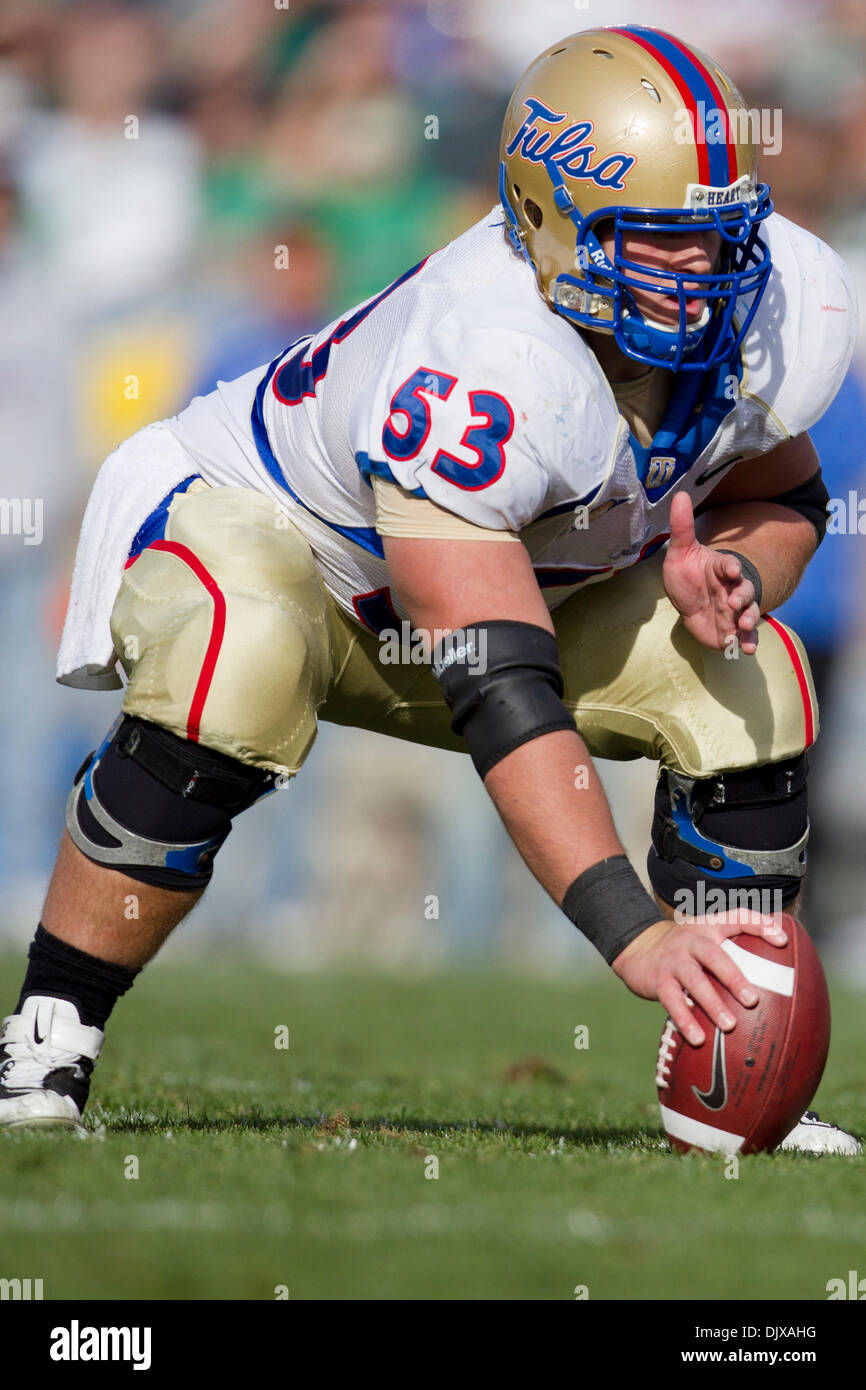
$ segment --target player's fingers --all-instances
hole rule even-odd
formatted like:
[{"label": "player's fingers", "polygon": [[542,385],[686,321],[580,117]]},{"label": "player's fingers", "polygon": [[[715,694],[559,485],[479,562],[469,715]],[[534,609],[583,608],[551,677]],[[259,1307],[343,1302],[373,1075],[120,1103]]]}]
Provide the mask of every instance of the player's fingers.
[{"label": "player's fingers", "polygon": [[788,941],[787,935],[776,915],[755,912],[747,909],[739,909],[734,911],[707,916],[699,920],[712,929],[715,939],[719,942],[742,933],[759,936],[776,946],[783,947]]},{"label": "player's fingers", "polygon": [[750,625],[754,626],[758,616],[754,588],[750,581],[745,581],[728,592],[728,604],[730,609],[739,615],[739,621],[752,614],[754,609],[754,622]]},{"label": "player's fingers", "polygon": [[668,554],[675,553],[680,550],[690,548],[695,542],[695,529],[693,508],[688,494],[680,491],[675,493],[672,499],[669,517],[670,538],[668,544]]},{"label": "player's fingers", "polygon": [[[705,569],[705,578],[709,591],[714,598],[722,603],[728,611],[739,611],[734,597],[742,592],[744,584],[740,572],[739,562],[735,558],[711,551],[710,560]],[[728,570],[728,561],[736,568],[733,573]]]},{"label": "player's fingers", "polygon": [[708,939],[698,936],[692,947],[693,953],[700,963],[746,1007],[753,1007],[758,1003],[759,995],[730,956],[719,946]]},{"label": "player's fingers", "polygon": [[693,1016],[684,992],[673,976],[669,976],[659,989],[657,997],[678,1029],[691,1045],[698,1046],[706,1039],[703,1030]]},{"label": "player's fingers", "polygon": [[691,956],[678,972],[681,984],[686,988],[714,1025],[725,1031],[730,1031],[735,1025],[735,1017],[724,1002],[708,976],[697,961]]}]

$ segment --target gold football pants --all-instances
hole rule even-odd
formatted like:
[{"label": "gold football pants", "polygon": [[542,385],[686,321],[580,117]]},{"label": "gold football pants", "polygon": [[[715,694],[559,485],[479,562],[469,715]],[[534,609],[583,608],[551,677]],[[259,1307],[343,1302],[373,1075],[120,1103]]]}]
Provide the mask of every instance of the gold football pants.
[{"label": "gold football pants", "polygon": [[[369,729],[438,747],[466,750],[450,728],[450,714],[428,665],[387,662],[381,639],[348,617],[325,590],[307,541],[272,500],[250,489],[209,487],[201,481],[173,500],[164,536],[128,565],[111,615],[115,648],[129,678],[122,709],[257,767],[297,773],[315,739],[318,719]],[[686,632],[662,588],[662,552],[611,579],[576,593],[553,612],[565,688],[564,699],[591,754],[615,760],[646,756],[691,777],[758,766],[801,754],[817,733],[817,705],[806,655],[798,638],[774,618],[762,619],[757,654],[733,658],[705,649]]]}]

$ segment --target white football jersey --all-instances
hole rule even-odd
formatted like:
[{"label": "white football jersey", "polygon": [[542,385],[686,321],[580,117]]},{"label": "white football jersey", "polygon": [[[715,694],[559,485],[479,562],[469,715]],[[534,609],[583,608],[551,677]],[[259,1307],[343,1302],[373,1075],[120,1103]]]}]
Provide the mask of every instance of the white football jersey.
[{"label": "white football jersey", "polygon": [[370,479],[377,474],[481,527],[520,532],[549,605],[554,607],[582,584],[596,582],[650,554],[665,542],[673,492],[685,489],[699,505],[731,465],[808,429],[828,407],[848,368],[856,333],[856,300],[842,260],[815,236],[774,213],[761,228],[774,260],[771,277],[736,366],[679,375],[651,447],[642,449],[619,412],[607,380],[582,335],[543,302],[530,268],[506,243],[501,210],[494,208],[482,221],[314,337],[300,340],[273,363],[219,387],[167,422],[200,474],[211,484],[254,487],[271,494],[309,541],[327,587],[345,610],[374,630],[405,614],[390,587]]}]

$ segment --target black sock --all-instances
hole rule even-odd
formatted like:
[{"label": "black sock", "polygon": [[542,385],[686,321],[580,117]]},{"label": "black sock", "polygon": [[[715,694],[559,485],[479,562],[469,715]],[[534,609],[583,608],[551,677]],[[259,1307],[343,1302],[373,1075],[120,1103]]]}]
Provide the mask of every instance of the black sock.
[{"label": "black sock", "polygon": [[70,945],[49,933],[40,923],[29,949],[27,970],[16,1012],[20,1012],[25,999],[31,995],[48,995],[68,1000],[76,1005],[82,1024],[103,1029],[116,1001],[130,988],[138,971],[94,957]]}]

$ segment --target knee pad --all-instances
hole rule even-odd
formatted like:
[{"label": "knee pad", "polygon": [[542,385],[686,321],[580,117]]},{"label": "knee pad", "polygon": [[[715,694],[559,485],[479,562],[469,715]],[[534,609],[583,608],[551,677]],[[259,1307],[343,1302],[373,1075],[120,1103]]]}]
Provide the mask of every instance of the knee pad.
[{"label": "knee pad", "polygon": [[275,788],[277,774],[252,767],[138,718],[121,715],[98,750],[91,754],[77,774],[66,808],[66,827],[74,843],[91,861],[114,868],[139,881],[170,889],[204,889],[212,875],[214,857],[230,832],[232,818]]},{"label": "knee pad", "polygon": [[797,897],[806,868],[806,846],[809,832],[806,783],[809,769],[805,753],[789,761],[695,780],[664,768],[657,783],[648,871],[653,887],[662,900],[692,915],[741,908],[771,912],[788,906]]}]

